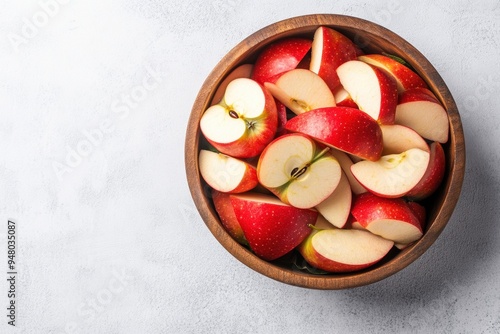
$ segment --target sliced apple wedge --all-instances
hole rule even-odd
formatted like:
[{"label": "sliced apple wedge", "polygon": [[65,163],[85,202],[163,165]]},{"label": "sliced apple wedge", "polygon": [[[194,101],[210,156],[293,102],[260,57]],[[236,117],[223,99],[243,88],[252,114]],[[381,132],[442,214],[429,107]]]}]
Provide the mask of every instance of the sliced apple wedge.
[{"label": "sliced apple wedge", "polygon": [[396,110],[395,123],[404,125],[413,129],[423,137],[429,140],[444,143],[448,142],[449,126],[449,122],[446,110],[443,107],[432,92],[424,88],[416,88],[403,92],[399,97],[399,101]]},{"label": "sliced apple wedge", "polygon": [[341,86],[338,87],[338,88],[333,91],[335,102],[337,106],[348,107],[354,108],[358,109],[358,106],[354,101],[347,91]]},{"label": "sliced apple wedge", "polygon": [[339,32],[331,28],[322,26],[318,28],[315,32],[312,45],[311,54],[310,70],[319,75],[325,81],[329,88],[333,91],[339,86],[340,82],[336,71],[339,66],[347,61],[356,59],[357,48],[351,40]]},{"label": "sliced apple wedge", "polygon": [[227,87],[229,83],[235,79],[240,78],[250,78],[252,72],[253,66],[252,64],[244,64],[239,66],[232,71],[230,73],[221,83],[218,87],[212,99],[211,105],[214,105],[220,102],[223,97]]},{"label": "sliced apple wedge", "polygon": [[441,144],[439,142],[435,142],[430,145],[430,155],[428,167],[418,184],[409,191],[406,195],[407,198],[414,200],[421,200],[428,197],[434,193],[442,182],[445,173],[446,165],[446,160],[444,151]]},{"label": "sliced apple wedge", "polygon": [[310,70],[304,69],[294,69],[283,74],[277,79],[275,83],[266,82],[265,87],[270,91],[272,95],[297,115],[318,108],[335,106],[335,100],[332,92],[322,78]]},{"label": "sliced apple wedge", "polygon": [[349,182],[352,192],[357,195],[363,193],[367,191],[357,180],[354,176],[351,171],[351,166],[354,164],[350,157],[345,153],[336,149],[332,148],[330,152],[337,160],[339,163]]},{"label": "sliced apple wedge", "polygon": [[225,229],[238,243],[246,245],[248,243],[245,237],[242,229],[239,223],[235,214],[231,201],[230,194],[220,192],[216,190],[212,189],[211,194],[214,206],[219,216],[221,223]]},{"label": "sliced apple wedge", "polygon": [[421,77],[416,73],[406,66],[400,62],[389,57],[381,54],[370,54],[366,55],[358,56],[358,59],[369,64],[377,67],[384,70],[395,80],[398,89],[398,93],[402,93],[403,91],[419,87],[423,88],[427,88],[427,85]]},{"label": "sliced apple wedge", "polygon": [[288,134],[277,138],[267,146],[260,156],[257,167],[257,175],[260,183],[280,198],[283,202],[298,208],[312,208],[330,196],[337,186],[341,177],[341,169],[339,163],[328,151],[329,147],[320,147],[308,136],[301,134]]},{"label": "sliced apple wedge", "polygon": [[357,109],[345,107],[333,107],[316,109],[299,115],[289,120],[286,125],[286,129],[293,132],[303,133],[312,137],[317,140],[337,149],[360,157],[364,159],[375,161],[379,159],[383,148],[382,137],[382,133],[379,125],[375,120],[365,113]]},{"label": "sliced apple wedge", "polygon": [[344,229],[332,228],[334,229],[315,230],[299,245],[298,250],[309,264],[316,268],[330,272],[350,272],[360,270],[373,265],[385,257],[392,248],[394,243],[381,237],[367,231],[350,229]]},{"label": "sliced apple wedge", "polygon": [[318,211],[307,209],[301,209],[285,204],[275,197],[256,193],[249,192],[247,193],[230,195],[234,212],[247,240],[250,247],[255,254],[263,259],[271,261],[276,259],[286,254],[292,250],[297,246],[310,234],[311,230],[308,226],[315,223],[318,215]]},{"label": "sliced apple wedge", "polygon": [[386,239],[394,241],[396,243],[406,245],[417,240],[424,234],[419,220],[412,210],[402,198],[384,198],[368,193],[357,196],[354,200],[352,210],[352,214],[358,223],[365,229]]},{"label": "sliced apple wedge", "polygon": [[368,191],[383,197],[399,197],[403,196],[416,186],[423,176],[429,163],[430,153],[417,148],[414,148],[399,154],[394,154],[383,156],[377,161],[361,161],[351,166],[351,171],[356,178]]},{"label": "sliced apple wedge", "polygon": [[278,75],[296,68],[308,53],[312,45],[312,40],[301,38],[286,38],[275,42],[266,47],[259,55],[255,63],[251,78],[262,84],[266,82],[274,82]]},{"label": "sliced apple wedge", "polygon": [[332,194],[315,207],[322,216],[335,227],[340,228],[344,227],[348,219],[351,209],[352,193],[350,185],[345,173],[341,172],[341,177],[339,182]]},{"label": "sliced apple wedge", "polygon": [[383,134],[383,143],[384,147],[382,155],[397,154],[401,153],[408,150],[412,148],[418,148],[425,151],[429,151],[429,147],[425,140],[416,132],[412,129],[398,124],[394,124],[392,125],[381,125],[381,129]]},{"label": "sliced apple wedge", "polygon": [[273,139],[277,130],[278,116],[273,96],[262,86],[255,81],[247,78],[239,78],[230,82],[227,87],[223,98],[219,103],[208,108],[201,117],[200,128],[207,141],[222,153],[239,158],[249,158],[259,155],[267,144]]},{"label": "sliced apple wedge", "polygon": [[397,87],[395,81],[387,74],[380,69],[358,60],[352,60],[340,65],[337,69],[337,73],[343,87],[349,94],[360,109],[382,124],[394,124],[395,112],[398,101]]}]

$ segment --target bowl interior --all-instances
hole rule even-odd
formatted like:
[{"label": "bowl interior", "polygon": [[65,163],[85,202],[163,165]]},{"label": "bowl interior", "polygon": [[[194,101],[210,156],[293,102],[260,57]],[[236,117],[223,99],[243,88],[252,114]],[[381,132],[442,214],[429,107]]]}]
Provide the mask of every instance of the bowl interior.
[{"label": "bowl interior", "polygon": [[[378,281],[395,273],[407,266],[427,250],[441,233],[448,221],[458,200],[464,175],[465,151],[463,132],[458,110],[451,94],[443,80],[428,60],[409,43],[394,33],[374,23],[354,17],[329,14],[296,17],[275,23],[256,32],[245,39],[224,56],[209,75],[200,90],[192,109],[186,134],[185,149],[185,161],[188,183],[195,204],[204,222],[218,241],[234,256],[249,267],[271,278],[285,283],[303,287],[321,289],[341,289],[365,285]],[[200,177],[198,166],[198,153],[203,141],[200,134],[199,121],[203,113],[207,109],[216,89],[221,82],[233,69],[242,64],[254,62],[260,50],[272,42],[285,37],[300,36],[312,39],[315,30],[321,25],[330,27],[346,35],[367,53],[380,53],[384,52],[401,57],[424,79],[448,112],[450,124],[450,139],[443,147],[446,153],[447,163],[445,178],[442,185],[434,195],[423,202],[427,209],[427,224],[423,237],[411,246],[401,251],[393,251],[381,262],[363,271],[345,274],[313,274],[298,269],[291,263],[292,259],[285,258],[272,263],[262,260],[232,239],[222,226],[214,209],[210,196],[209,188]]]}]

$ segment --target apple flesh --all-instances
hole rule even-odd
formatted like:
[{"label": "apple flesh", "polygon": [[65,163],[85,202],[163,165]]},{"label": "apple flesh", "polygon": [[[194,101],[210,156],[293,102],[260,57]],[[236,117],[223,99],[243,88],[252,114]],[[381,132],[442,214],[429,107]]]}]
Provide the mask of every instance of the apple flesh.
[{"label": "apple flesh", "polygon": [[335,102],[337,106],[348,107],[354,108],[358,109],[358,106],[354,101],[347,91],[341,86],[338,87],[338,88],[333,91]]},{"label": "apple flesh", "polygon": [[419,75],[400,62],[387,56],[380,54],[369,54],[367,55],[358,56],[358,61],[359,60],[384,70],[395,80],[399,94],[404,91],[415,88],[427,88],[427,85]]},{"label": "apple flesh", "polygon": [[382,136],[382,132],[378,123],[371,117],[365,113],[357,109],[345,107],[333,107],[316,109],[299,115],[289,120],[286,125],[286,129],[293,132],[298,132],[306,134],[323,143],[337,149],[361,157],[359,158],[375,161],[381,157],[383,147]]},{"label": "apple flesh", "polygon": [[312,208],[330,196],[337,186],[341,177],[341,168],[336,159],[328,153],[329,147],[319,147],[313,139],[305,135],[292,133],[277,138],[266,147],[260,156],[257,167],[257,175],[260,183],[276,195],[285,203],[298,208]]},{"label": "apple flesh", "polygon": [[234,212],[233,206],[231,202],[230,194],[220,192],[216,190],[212,189],[211,194],[214,206],[219,216],[222,225],[232,238],[236,240],[239,244],[247,245],[248,243],[245,237],[242,229]]},{"label": "apple flesh", "polygon": [[325,81],[329,88],[333,91],[339,86],[340,81],[336,71],[339,66],[347,61],[356,59],[357,54],[357,50],[353,42],[348,38],[336,30],[323,26],[318,28],[315,32],[312,44],[311,55],[310,70],[317,74]]},{"label": "apple flesh", "polygon": [[301,209],[285,204],[275,197],[261,194],[248,192],[243,194],[234,194],[230,196],[235,215],[243,231],[245,237],[251,249],[256,255],[265,260],[272,261],[286,254],[291,251],[301,243],[311,232],[309,225],[315,223],[318,215],[317,211],[308,209]]},{"label": "apple flesh", "polygon": [[384,198],[368,193],[359,195],[355,198],[351,212],[356,221],[365,229],[374,234],[399,244],[407,245],[419,239],[424,234],[419,220],[412,210],[402,198]]},{"label": "apple flesh", "polygon": [[249,158],[259,155],[265,147],[274,137],[277,130],[278,117],[274,97],[262,86],[249,78],[238,78],[228,84],[223,99],[216,105],[209,107],[202,116],[200,122],[200,128],[207,141],[222,153],[238,158]]},{"label": "apple flesh", "polygon": [[383,143],[384,147],[382,155],[398,154],[413,148],[418,148],[425,151],[429,151],[429,147],[425,140],[416,132],[410,128],[396,124],[391,125],[381,125],[381,129],[383,134]]},{"label": "apple flesh", "polygon": [[308,53],[312,45],[312,41],[308,39],[298,38],[285,38],[269,45],[260,53],[255,63],[251,78],[262,84],[266,82],[274,82],[278,75],[296,68]]},{"label": "apple flesh", "polygon": [[445,172],[446,162],[445,154],[441,144],[438,142],[433,142],[430,146],[430,155],[428,167],[418,184],[409,191],[406,195],[407,198],[414,200],[421,200],[427,198],[435,192],[443,180]]},{"label": "apple flesh", "polygon": [[449,126],[449,122],[446,110],[443,107],[432,92],[424,88],[415,88],[404,92],[400,95],[398,104],[396,109],[395,122],[398,124],[404,125],[413,129],[423,137],[431,141],[436,141],[442,143],[448,142]]},{"label": "apple flesh", "polygon": [[219,103],[223,97],[227,87],[232,80],[239,78],[250,78],[253,68],[253,64],[244,64],[239,66],[232,71],[230,73],[221,83],[218,87],[212,99],[212,105]]},{"label": "apple flesh", "polygon": [[323,270],[336,273],[357,271],[373,265],[383,259],[392,248],[394,243],[381,237],[366,231],[350,229],[344,229],[332,228],[334,229],[315,230],[301,243],[298,249],[301,254],[308,263],[314,267]]},{"label": "apple flesh", "polygon": [[351,171],[358,181],[370,192],[383,197],[393,198],[403,196],[416,186],[423,176],[429,163],[430,153],[417,148],[413,148],[400,154],[394,154],[382,156],[378,161],[360,161],[351,166]]},{"label": "apple flesh", "polygon": [[352,192],[357,195],[363,193],[367,191],[357,180],[354,176],[351,171],[351,166],[354,164],[350,157],[345,153],[336,149],[332,149],[330,152],[337,160],[339,163],[349,182]]},{"label": "apple flesh", "polygon": [[337,69],[337,73],[343,87],[349,94],[360,109],[382,124],[393,124],[395,119],[395,112],[398,101],[398,96],[397,87],[395,81],[380,69],[358,60],[352,60],[340,65]]},{"label": "apple flesh", "polygon": [[322,78],[310,70],[304,69],[294,69],[283,74],[277,79],[275,83],[270,82],[266,82],[265,86],[271,93],[274,97],[296,114],[298,115],[317,108],[328,107],[335,106],[335,100],[332,92]]},{"label": "apple flesh", "polygon": [[322,216],[335,227],[340,228],[344,227],[348,219],[351,209],[352,193],[350,185],[345,173],[341,172],[341,177],[339,183],[331,195],[315,207]]},{"label": "apple flesh", "polygon": [[258,182],[257,173],[255,168],[246,162],[226,155],[221,153],[218,153],[207,150],[200,150],[199,157],[199,166],[200,174],[210,187],[218,191],[230,193],[238,193],[245,192],[252,189],[257,186]]}]

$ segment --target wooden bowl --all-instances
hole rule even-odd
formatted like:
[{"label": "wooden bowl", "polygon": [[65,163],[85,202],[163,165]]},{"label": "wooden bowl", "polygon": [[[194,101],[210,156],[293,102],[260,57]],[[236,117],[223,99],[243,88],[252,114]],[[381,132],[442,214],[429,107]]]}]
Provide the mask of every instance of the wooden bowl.
[{"label": "wooden bowl", "polygon": [[[414,47],[398,35],[374,23],[358,18],[340,15],[321,14],[302,16],[288,19],[269,25],[246,38],[225,55],[209,75],[201,88],[192,108],[186,135],[185,148],[185,164],[188,182],[193,199],[202,219],[215,237],[227,251],[247,266],[264,275],[287,284],[316,289],[342,289],[365,285],[379,281],[401,270],[413,262],[429,248],[444,229],[453,211],[458,200],[464,175],[465,159],[465,150],[463,130],[458,110],[453,98],[444,81],[427,59]],[[383,51],[404,58],[426,82],[447,110],[450,124],[450,139],[444,146],[447,159],[447,167],[444,181],[436,193],[424,203],[428,213],[427,225],[422,238],[411,246],[401,251],[392,253],[381,262],[365,270],[353,273],[318,275],[296,269],[287,262],[268,262],[261,259],[232,239],[222,226],[211,200],[208,187],[200,177],[198,165],[198,155],[200,148],[200,131],[199,122],[203,112],[207,109],[217,87],[233,68],[244,63],[253,62],[261,49],[270,43],[284,37],[297,36],[312,38],[315,30],[321,25],[331,27],[349,37],[367,53],[379,53]]]}]

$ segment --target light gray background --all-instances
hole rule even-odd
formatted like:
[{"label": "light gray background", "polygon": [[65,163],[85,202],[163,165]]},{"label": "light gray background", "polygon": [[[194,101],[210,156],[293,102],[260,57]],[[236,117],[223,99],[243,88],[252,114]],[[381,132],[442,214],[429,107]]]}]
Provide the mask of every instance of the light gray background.
[{"label": "light gray background", "polygon": [[[59,1],[59,6],[42,6],[55,1],[26,1],[3,0],[0,15],[0,267],[6,272],[6,220],[13,217],[18,225],[18,316],[16,329],[6,325],[7,286],[4,278],[0,287],[0,332],[39,333],[265,333],[500,333],[500,260],[499,179],[500,67],[498,59],[500,43],[500,1],[261,1],[125,0]],[[383,25],[397,33],[421,50],[439,71],[455,97],[462,114],[467,144],[467,172],[460,201],[448,227],[425,255],[398,274],[376,284],[345,291],[316,291],[285,285],[250,270],[223,249],[202,222],[191,199],[185,178],[183,154],[184,135],[191,106],[203,81],[222,56],[248,35],[278,20],[311,13],[337,13],[361,17]]]}]

